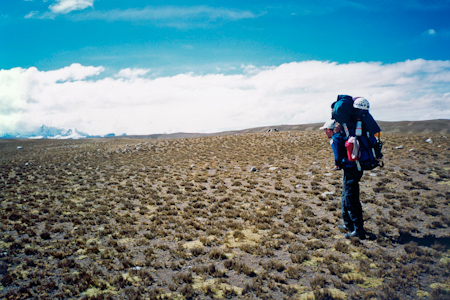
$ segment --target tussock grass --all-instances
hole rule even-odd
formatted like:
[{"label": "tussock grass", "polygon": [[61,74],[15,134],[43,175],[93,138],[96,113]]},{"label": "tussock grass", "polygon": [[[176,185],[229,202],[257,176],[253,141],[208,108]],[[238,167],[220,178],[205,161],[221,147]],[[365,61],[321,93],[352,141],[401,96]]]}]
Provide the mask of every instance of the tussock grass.
[{"label": "tussock grass", "polygon": [[433,145],[425,142],[429,136],[388,134],[384,136],[385,168],[366,172],[361,182],[361,194],[368,240],[345,240],[336,225],[341,224],[340,200],[342,173],[332,171],[333,160],[327,139],[318,132],[275,132],[264,133],[167,140],[109,139],[66,141],[48,140],[0,141],[0,215],[2,223],[0,245],[1,275],[0,296],[5,299],[68,298],[101,298],[198,299],[245,297],[253,298],[380,299],[414,298],[420,294],[433,299],[445,298],[448,294],[449,261],[450,139],[432,135]]}]

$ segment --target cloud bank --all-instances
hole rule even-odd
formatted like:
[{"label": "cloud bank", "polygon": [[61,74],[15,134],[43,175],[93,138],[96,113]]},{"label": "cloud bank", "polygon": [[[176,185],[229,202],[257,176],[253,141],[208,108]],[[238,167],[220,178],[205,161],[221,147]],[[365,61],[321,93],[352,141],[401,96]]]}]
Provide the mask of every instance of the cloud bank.
[{"label": "cloud bank", "polygon": [[339,93],[365,97],[370,101],[372,113],[376,119],[388,121],[445,118],[450,117],[450,61],[428,61],[419,59],[390,64],[371,62],[342,64],[319,61],[292,62],[278,66],[259,68],[252,66],[243,66],[240,74],[214,74],[198,75],[191,73],[165,77],[154,77],[148,69],[124,69],[111,77],[99,78],[105,68],[75,64],[58,70],[40,71],[36,68],[0,70],[0,133],[27,130],[43,125],[77,129],[90,134],[122,133],[137,134],[184,132],[209,132],[281,124],[301,124],[324,121],[330,117],[330,105]]}]

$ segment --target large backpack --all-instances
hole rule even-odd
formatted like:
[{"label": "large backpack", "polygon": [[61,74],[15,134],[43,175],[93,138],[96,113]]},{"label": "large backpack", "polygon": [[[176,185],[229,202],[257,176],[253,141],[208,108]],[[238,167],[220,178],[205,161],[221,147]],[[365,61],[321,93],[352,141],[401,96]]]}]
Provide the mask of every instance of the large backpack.
[{"label": "large backpack", "polygon": [[[354,161],[358,167],[359,170],[372,170],[378,166],[383,167],[384,165],[381,160],[383,156],[382,151],[382,142],[374,135],[382,131],[370,113],[366,110],[357,109],[353,107],[353,98],[348,95],[338,95],[337,99],[332,105],[332,119],[334,119],[342,125],[345,131],[347,140],[346,145],[353,149],[348,154],[348,161]],[[361,134],[357,135],[355,134],[357,124],[361,126]],[[354,155],[350,156],[352,151]],[[361,120],[361,124],[357,122]]]}]

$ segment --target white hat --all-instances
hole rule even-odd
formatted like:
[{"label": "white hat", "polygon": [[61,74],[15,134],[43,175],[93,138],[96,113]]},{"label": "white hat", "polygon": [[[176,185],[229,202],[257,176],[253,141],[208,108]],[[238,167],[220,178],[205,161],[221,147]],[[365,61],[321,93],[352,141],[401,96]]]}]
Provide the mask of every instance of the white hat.
[{"label": "white hat", "polygon": [[336,121],[332,119],[330,120],[326,122],[325,122],[323,126],[318,129],[322,130],[325,129],[329,129],[334,130]]}]

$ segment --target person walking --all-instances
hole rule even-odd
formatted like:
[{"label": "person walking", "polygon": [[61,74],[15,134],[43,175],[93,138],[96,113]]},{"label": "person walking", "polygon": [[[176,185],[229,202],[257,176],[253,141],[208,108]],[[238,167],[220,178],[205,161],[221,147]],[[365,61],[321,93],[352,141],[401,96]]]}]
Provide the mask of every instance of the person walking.
[{"label": "person walking", "polygon": [[339,170],[343,169],[343,187],[341,197],[341,207],[344,224],[337,227],[346,231],[345,238],[357,237],[361,239],[365,239],[365,234],[362,208],[360,200],[360,193],[359,182],[363,175],[363,171],[358,170],[356,163],[348,160],[347,158],[345,144],[345,135],[342,131],[341,125],[334,120],[329,120],[320,128],[330,140],[330,144],[333,151],[335,162],[334,170]]}]

